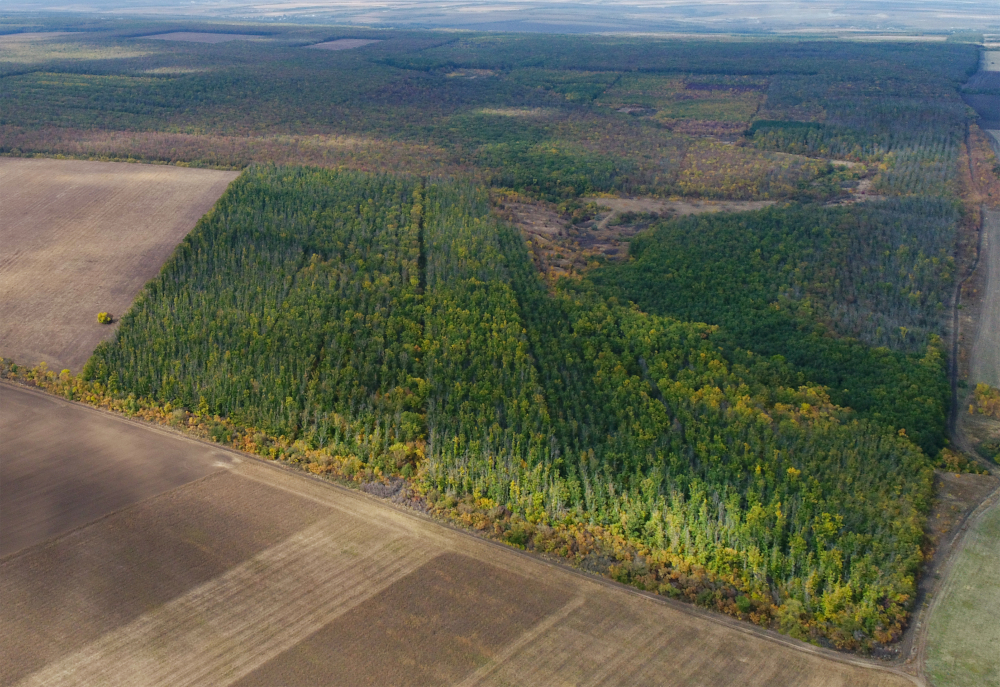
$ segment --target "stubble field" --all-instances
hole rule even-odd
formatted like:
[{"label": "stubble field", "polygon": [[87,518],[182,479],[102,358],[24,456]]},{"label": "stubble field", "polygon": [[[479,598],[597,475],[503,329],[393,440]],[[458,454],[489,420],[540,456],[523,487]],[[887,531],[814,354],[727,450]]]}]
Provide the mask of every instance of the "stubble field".
[{"label": "stubble field", "polygon": [[[732,621],[646,597],[453,530],[364,496],[248,459],[107,515],[90,524],[0,559],[0,683],[23,685],[274,685],[350,684],[573,685],[909,685],[906,675],[845,662],[793,640],[770,638]],[[53,397],[40,402],[59,404],[62,418],[102,426],[122,421]],[[50,412],[29,415],[17,431],[26,432],[52,421]],[[155,442],[175,439],[135,424]],[[99,472],[101,451],[95,451],[85,465]]]},{"label": "stubble field", "polygon": [[79,371],[99,342],[113,334],[113,327],[97,324],[97,313],[106,311],[117,317],[126,311],[144,284],[157,273],[177,244],[216,201],[238,173],[167,166],[64,160],[0,158],[0,315],[0,356],[30,365],[45,361],[50,369]]}]

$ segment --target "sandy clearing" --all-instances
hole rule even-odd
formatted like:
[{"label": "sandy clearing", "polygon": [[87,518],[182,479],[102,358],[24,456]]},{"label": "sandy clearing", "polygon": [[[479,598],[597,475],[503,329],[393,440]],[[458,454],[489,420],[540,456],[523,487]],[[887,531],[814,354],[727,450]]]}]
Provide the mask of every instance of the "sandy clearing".
[{"label": "sandy clearing", "polygon": [[585,203],[593,202],[611,211],[604,210],[593,220],[570,226],[552,204],[502,201],[500,214],[520,228],[531,249],[534,263],[539,272],[548,277],[564,276],[585,270],[595,255],[611,259],[621,259],[627,255],[629,239],[644,227],[642,222],[638,225],[612,225],[611,221],[622,212],[657,213],[666,216],[675,216],[719,212],[735,212],[757,210],[773,205],[776,201],[725,201],[665,200],[647,197],[631,198],[588,197],[580,200]]},{"label": "sandy clearing", "polygon": [[775,204],[775,201],[732,201],[664,200],[652,198],[583,198],[583,202],[594,202],[600,205],[605,206],[616,212],[648,212],[671,213],[681,216],[686,215],[720,212],[740,212],[758,210]]},{"label": "sandy clearing", "polygon": [[306,47],[314,49],[329,50],[334,51],[358,48],[367,45],[374,43],[383,42],[379,39],[340,39],[306,46]]},{"label": "sandy clearing", "polygon": [[970,380],[971,384],[984,383],[1000,388],[1000,209],[985,209],[983,215],[983,259],[986,269],[986,280],[979,321],[972,349],[970,365]]},{"label": "sandy clearing", "polygon": [[113,335],[114,328],[96,323],[97,312],[108,311],[118,318],[125,312],[146,282],[155,275],[178,243],[215,202],[238,173],[168,166],[67,160],[0,158],[0,331],[0,356],[31,366],[45,360],[55,372],[66,367],[77,373],[100,341]]},{"label": "sandy clearing", "polygon": [[216,33],[184,32],[173,32],[163,34],[144,36],[138,37],[144,39],[156,40],[177,41],[212,44],[232,41],[237,40],[247,40],[262,39],[260,35]]},{"label": "sandy clearing", "polygon": [[0,557],[54,537],[115,510],[202,477],[232,464],[233,454],[178,436],[162,435],[123,420],[76,405],[66,404],[45,394],[0,384],[0,443],[3,447],[0,463],[0,523]]},{"label": "sandy clearing", "polygon": [[984,71],[1000,71],[1000,51],[985,51],[982,55],[982,62],[981,69]]},{"label": "sandy clearing", "polygon": [[68,534],[0,560],[0,684],[201,684],[316,684],[450,684],[795,685],[908,685],[913,681],[899,674],[831,658],[829,653],[783,638],[770,638],[737,621],[637,593],[454,530],[372,498],[254,460],[244,459],[240,464],[129,507]]}]

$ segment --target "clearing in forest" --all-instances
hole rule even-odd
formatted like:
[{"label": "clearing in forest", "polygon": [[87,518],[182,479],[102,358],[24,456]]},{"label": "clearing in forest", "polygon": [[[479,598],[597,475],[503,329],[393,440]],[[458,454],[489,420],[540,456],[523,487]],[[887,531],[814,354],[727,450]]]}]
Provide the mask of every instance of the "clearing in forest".
[{"label": "clearing in forest", "polygon": [[[673,685],[910,685],[912,680],[893,671],[847,662],[816,648],[766,634],[707,613],[644,596],[456,531],[367,497],[245,458],[235,466],[142,501],[0,561],[0,683],[22,685],[240,685],[387,684],[534,685],[542,684]],[[54,397],[42,401],[60,406],[62,415],[75,417],[75,429],[91,421],[97,429],[127,423]],[[20,430],[45,436],[46,415],[35,413]],[[133,425],[151,444],[179,441],[150,428]],[[88,470],[101,471],[101,452],[86,463]],[[9,391],[34,397],[37,392]]]},{"label": "clearing in forest", "polygon": [[381,42],[379,39],[336,39],[338,40],[329,41],[312,45],[305,47],[316,49],[329,50],[333,51],[357,48],[370,44]]},{"label": "clearing in forest", "polygon": [[238,173],[167,166],[66,160],[2,158],[0,164],[0,290],[0,356],[31,366],[44,361],[50,369],[79,371],[98,343],[112,334],[114,327],[97,323],[98,312],[109,312],[116,318],[126,311],[145,283],[155,275],[178,243],[214,203]]},{"label": "clearing in forest", "polygon": [[237,40],[249,40],[262,38],[258,35],[242,34],[216,33],[186,32],[174,32],[170,33],[146,36],[141,37],[146,39],[213,44]]},{"label": "clearing in forest", "polygon": [[1000,387],[1000,210],[992,210],[986,209],[983,215],[982,263],[986,273],[986,281],[975,341],[973,345],[970,369],[970,381],[972,385],[984,383],[994,387]]},{"label": "clearing in forest", "polygon": [[650,223],[654,217],[670,217],[706,213],[751,211],[774,205],[776,201],[700,200],[668,200],[644,197],[636,198],[584,197],[579,200],[583,205],[594,204],[599,209],[591,220],[573,224],[559,214],[555,206],[541,202],[536,203],[503,201],[504,215],[519,228],[530,245],[536,266],[543,274],[555,276],[582,272],[596,255],[616,260],[626,257],[630,238]]}]

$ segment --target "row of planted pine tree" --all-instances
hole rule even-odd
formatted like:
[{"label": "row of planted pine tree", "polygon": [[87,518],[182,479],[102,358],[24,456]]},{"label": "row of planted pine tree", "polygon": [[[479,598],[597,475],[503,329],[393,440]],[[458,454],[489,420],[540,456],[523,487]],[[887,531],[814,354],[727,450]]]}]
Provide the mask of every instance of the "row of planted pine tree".
[{"label": "row of planted pine tree", "polygon": [[124,318],[115,340],[99,347],[84,373],[113,392],[205,409],[242,425],[303,442],[387,474],[402,473],[427,491],[473,496],[481,507],[502,508],[531,524],[598,524],[668,561],[695,563],[744,594],[782,607],[792,629],[817,626],[821,635],[888,639],[899,630],[912,594],[931,483],[930,461],[908,438],[832,405],[820,386],[783,387],[750,352],[739,365],[722,356],[717,327],[646,314],[583,283],[551,292],[540,282],[517,230],[492,217],[484,192],[470,185],[336,171],[261,166],[246,171],[188,237]]}]

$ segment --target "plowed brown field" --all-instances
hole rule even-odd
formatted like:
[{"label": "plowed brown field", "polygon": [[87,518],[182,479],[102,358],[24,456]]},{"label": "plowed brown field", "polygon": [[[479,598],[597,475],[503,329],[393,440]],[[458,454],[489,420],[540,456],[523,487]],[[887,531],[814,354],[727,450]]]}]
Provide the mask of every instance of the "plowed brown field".
[{"label": "plowed brown field", "polygon": [[[58,685],[637,685],[900,686],[913,684],[907,676],[838,657],[794,641],[764,635],[741,623],[642,595],[466,534],[360,494],[244,457],[230,467],[112,513],[80,528],[0,560],[0,685]],[[62,415],[106,429],[122,421],[53,397],[44,400],[63,406]],[[86,459],[93,470],[100,469],[100,449]],[[174,439],[149,428],[150,441]],[[24,433],[41,416],[16,428]],[[67,486],[71,500],[82,497]]]},{"label": "plowed brown field", "polygon": [[96,323],[97,313],[104,311],[120,316],[200,217],[208,211],[238,173],[167,166],[64,160],[0,158],[0,356],[29,366],[44,361],[55,371],[65,368],[78,372],[99,342],[113,333],[113,327]]}]

